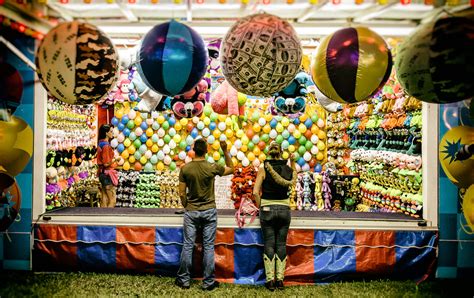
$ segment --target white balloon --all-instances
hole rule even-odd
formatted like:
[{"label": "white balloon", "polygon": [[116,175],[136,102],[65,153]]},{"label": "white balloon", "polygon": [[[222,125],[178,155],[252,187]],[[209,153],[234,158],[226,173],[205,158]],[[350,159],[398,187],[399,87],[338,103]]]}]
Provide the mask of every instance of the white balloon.
[{"label": "white balloon", "polygon": [[257,168],[260,166],[260,160],[259,159],[255,159],[252,163],[253,166]]},{"label": "white balloon", "polygon": [[153,111],[151,114],[152,118],[154,119],[158,118],[159,114],[157,111]]},{"label": "white balloon", "polygon": [[211,136],[207,137],[207,141],[211,146],[215,141],[215,137],[213,135],[209,135]]},{"label": "white balloon", "polygon": [[306,172],[310,170],[310,167],[308,163],[305,163],[301,169]]},{"label": "white balloon", "polygon": [[111,140],[110,144],[112,148],[116,148],[118,145],[118,140],[116,139],[112,139],[114,140]]},{"label": "white balloon", "polygon": [[194,142],[194,140],[192,136],[188,135],[186,138],[186,144],[188,145],[192,145]]},{"label": "white balloon", "polygon": [[153,154],[152,154],[151,150],[147,150],[144,155],[147,159],[150,159],[151,158]]},{"label": "white balloon", "polygon": [[270,138],[274,139],[276,138],[278,134],[276,130],[274,129],[272,129],[269,134]]},{"label": "white balloon", "polygon": [[210,134],[210,132],[209,128],[205,127],[202,131],[202,136],[207,138]]},{"label": "white balloon", "polygon": [[192,118],[192,122],[195,124],[197,124],[200,120],[200,118],[196,116]]},{"label": "white balloon", "polygon": [[207,160],[209,163],[214,163],[215,162],[213,158],[210,156],[209,157],[208,155]]},{"label": "white balloon", "polygon": [[197,124],[197,128],[200,130],[203,130],[205,126],[205,124],[201,121],[200,120]]},{"label": "white balloon", "polygon": [[219,141],[223,141],[227,140],[227,138],[225,134],[221,134],[219,137]]},{"label": "white balloon", "polygon": [[174,136],[176,135],[176,130],[174,128],[170,128],[168,132],[169,136],[173,137]]},{"label": "white balloon", "polygon": [[180,153],[179,151],[178,158],[181,160],[185,160],[187,156],[186,153],[187,152],[182,151]]},{"label": "white balloon", "polygon": [[250,163],[250,161],[246,158],[245,157],[242,161],[242,165],[245,167],[247,167]]},{"label": "white balloon", "polygon": [[258,144],[258,143],[260,140],[258,135],[257,134],[252,137],[252,141],[255,145]]},{"label": "white balloon", "polygon": [[218,127],[219,130],[224,131],[226,129],[226,125],[225,122],[219,122]]},{"label": "white balloon", "polygon": [[168,144],[170,149],[172,149],[176,148],[176,142],[174,140],[170,140],[169,144]]},{"label": "white balloon", "polygon": [[316,147],[318,146],[312,146],[310,150],[311,152],[311,154],[316,155],[319,151],[320,150]]},{"label": "white balloon", "polygon": [[229,153],[230,153],[231,156],[236,156],[238,152],[237,148],[234,146],[232,146]]},{"label": "white balloon", "polygon": [[323,121],[320,117],[317,122],[317,126],[320,128],[324,128],[325,126],[325,124],[324,119]]},{"label": "white balloon", "polygon": [[258,123],[262,128],[266,123],[266,120],[263,118],[259,118]]},{"label": "white balloon", "polygon": [[157,144],[159,147],[163,147],[164,145],[164,140],[163,139],[159,139],[157,143]]},{"label": "white balloon", "polygon": [[157,156],[159,160],[163,160],[165,156],[164,152],[161,150],[157,152]]},{"label": "white balloon", "polygon": [[309,152],[305,152],[303,156],[303,159],[306,161],[310,161],[312,156],[311,157],[311,153]]},{"label": "white balloon", "polygon": [[164,145],[163,150],[163,151],[165,154],[169,154],[171,150],[170,149],[169,145],[168,144]]},{"label": "white balloon", "polygon": [[241,151],[239,151],[236,156],[237,156],[237,159],[242,161],[245,157],[245,154]]},{"label": "white balloon", "polygon": [[319,140],[318,136],[314,134],[315,135],[312,135],[310,139],[313,144],[317,144],[317,143]]},{"label": "white balloon", "polygon": [[170,164],[172,160],[170,156],[168,155],[167,154],[164,158],[164,160],[163,160],[165,165],[169,165]]},{"label": "white balloon", "polygon": [[242,143],[240,139],[237,139],[234,144],[234,145],[236,149],[240,149],[242,147]]},{"label": "white balloon", "polygon": [[165,130],[162,128],[160,128],[157,132],[158,137],[162,138],[162,136],[163,138],[165,134]]}]

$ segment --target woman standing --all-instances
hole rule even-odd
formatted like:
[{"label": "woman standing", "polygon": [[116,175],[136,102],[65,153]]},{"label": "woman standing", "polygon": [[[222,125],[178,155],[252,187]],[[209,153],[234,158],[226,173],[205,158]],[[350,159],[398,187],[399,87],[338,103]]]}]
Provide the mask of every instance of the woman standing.
[{"label": "woman standing", "polygon": [[111,208],[115,207],[116,199],[116,186],[118,183],[116,168],[118,159],[114,157],[114,152],[109,143],[113,136],[113,128],[110,124],[105,124],[100,127],[98,137],[99,141],[98,142],[97,163],[99,167],[98,172],[99,179],[101,183],[101,192],[102,194],[100,203],[100,207]]},{"label": "woman standing", "polygon": [[264,253],[263,257],[266,277],[266,281],[265,285],[271,292],[276,288],[283,289],[283,285],[284,273],[286,265],[286,244],[287,236],[291,219],[289,195],[296,184],[297,174],[295,168],[294,162],[291,157],[291,167],[287,165],[287,160],[281,159],[281,150],[280,145],[276,142],[272,142],[269,146],[268,153],[270,157],[259,169],[253,191],[254,198],[257,204],[260,208],[260,220],[264,243]]}]

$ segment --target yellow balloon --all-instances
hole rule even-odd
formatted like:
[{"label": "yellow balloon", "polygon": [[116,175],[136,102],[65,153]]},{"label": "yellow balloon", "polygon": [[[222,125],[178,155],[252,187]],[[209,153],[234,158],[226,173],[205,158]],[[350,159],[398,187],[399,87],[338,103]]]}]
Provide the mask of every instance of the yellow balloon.
[{"label": "yellow balloon", "polygon": [[210,122],[211,122],[209,117],[206,116],[203,120],[203,123],[207,126],[209,126]]},{"label": "yellow balloon", "polygon": [[146,142],[147,147],[151,147],[153,145],[153,141],[150,139],[149,138]]},{"label": "yellow balloon", "polygon": [[219,150],[220,146],[220,143],[216,141],[217,142],[215,142],[211,145],[214,150]]},{"label": "yellow balloon", "polygon": [[123,109],[116,109],[118,110],[114,111],[114,116],[119,119],[121,119],[122,118],[124,114]]},{"label": "yellow balloon", "polygon": [[244,105],[247,100],[247,95],[240,92],[237,93],[238,102],[239,106],[240,106]]},{"label": "yellow balloon", "polygon": [[215,128],[213,132],[213,136],[214,136],[216,140],[218,140],[221,134],[220,130],[216,129]]},{"label": "yellow balloon", "polygon": [[182,128],[182,126],[180,122],[176,122],[174,126],[174,127],[176,131],[180,131]]},{"label": "yellow balloon", "polygon": [[290,123],[288,118],[287,117],[283,117],[285,118],[282,118],[281,122],[284,127],[287,127],[289,124]]},{"label": "yellow balloon", "polygon": [[258,146],[255,146],[253,150],[253,153],[256,155],[254,156],[258,156],[260,153],[261,152]]},{"label": "yellow balloon", "polygon": [[158,162],[156,168],[158,169],[156,170],[162,171],[164,169],[164,165],[163,162],[159,161],[161,162]]},{"label": "yellow balloon", "polygon": [[245,135],[243,136],[242,136],[241,140],[242,144],[247,145],[249,142],[249,138]]},{"label": "yellow balloon", "polygon": [[321,151],[323,151],[326,147],[325,143],[320,140],[319,140],[317,144],[318,149]]},{"label": "yellow balloon", "polygon": [[265,124],[263,128],[262,129],[265,134],[268,134],[271,130],[271,128],[269,124]]},{"label": "yellow balloon", "polygon": [[153,134],[153,129],[150,127],[146,129],[146,135],[147,137],[151,137]]},{"label": "yellow balloon", "polygon": [[321,161],[322,160],[324,159],[324,156],[322,152],[318,152],[316,156],[317,160]]},{"label": "yellow balloon", "polygon": [[260,132],[261,128],[259,124],[258,123],[254,123],[253,127],[252,127],[254,132],[258,132],[256,133]]},{"label": "yellow balloon", "polygon": [[127,161],[125,161],[122,167],[124,171],[125,170],[127,171],[130,170],[130,163]]},{"label": "yellow balloon", "polygon": [[232,125],[232,121],[231,118],[227,117],[225,120],[225,121],[226,126],[230,126],[229,127]]},{"label": "yellow balloon", "polygon": [[138,126],[142,123],[143,119],[139,116],[136,116],[136,118],[134,120],[135,125]]},{"label": "yellow balloon", "polygon": [[299,130],[295,130],[293,133],[293,136],[297,139],[299,139],[301,136],[301,132]]},{"label": "yellow balloon", "polygon": [[278,133],[279,133],[283,132],[284,128],[282,124],[281,123],[277,123],[276,128],[275,128]]},{"label": "yellow balloon", "polygon": [[220,155],[219,152],[215,151],[213,154],[213,158],[216,162],[217,161],[220,159]]},{"label": "yellow balloon", "polygon": [[128,138],[127,137],[124,141],[124,143],[123,143],[125,147],[129,147],[131,144],[131,140]]},{"label": "yellow balloon", "polygon": [[299,119],[300,121],[300,122],[304,123],[307,119],[308,118],[307,114],[303,113],[305,114],[300,115]]},{"label": "yellow balloon", "polygon": [[9,121],[0,121],[0,169],[3,168],[9,176],[13,177],[21,173],[28,164],[33,151],[33,144],[34,142],[33,131],[29,125],[22,119],[13,115]]},{"label": "yellow balloon", "polygon": [[306,132],[307,128],[303,123],[300,123],[299,127],[298,128],[299,132],[301,132],[303,134]]},{"label": "yellow balloon", "polygon": [[247,145],[243,144],[245,145],[242,145],[240,149],[242,152],[246,152],[248,148]]},{"label": "yellow balloon", "polygon": [[133,146],[129,146],[127,149],[130,155],[134,154],[136,150],[137,149]]},{"label": "yellow balloon", "polygon": [[289,157],[289,153],[286,151],[285,150],[282,154],[282,158],[284,159],[288,159]]},{"label": "yellow balloon", "polygon": [[311,130],[312,134],[318,135],[319,131],[319,129],[316,124],[314,124],[311,126]]},{"label": "yellow balloon", "polygon": [[148,159],[144,156],[143,155],[140,159],[140,163],[144,165],[145,163],[146,165],[147,160]]},{"label": "yellow balloon", "polygon": [[181,135],[176,134],[173,138],[174,141],[178,144],[181,140],[181,138],[182,140]]},{"label": "yellow balloon", "polygon": [[258,157],[258,159],[262,162],[266,159],[266,155],[264,153],[260,153]]},{"label": "yellow balloon", "polygon": [[289,145],[288,150],[290,153],[293,153],[296,149],[294,145]]},{"label": "yellow balloon", "polygon": [[219,114],[218,117],[219,122],[225,122],[227,117],[226,115]]},{"label": "yellow balloon", "polygon": [[130,155],[128,161],[129,159],[130,164],[134,164],[136,160],[136,158],[132,155]]},{"label": "yellow balloon", "polygon": [[232,158],[232,162],[234,166],[234,167],[238,165],[238,161],[236,157],[232,157],[231,160]]},{"label": "yellow balloon", "polygon": [[[179,119],[181,120],[179,121],[182,126],[185,127],[186,127],[186,126],[188,123],[188,119],[186,118],[181,118],[183,119]],[[163,120],[164,122],[164,117]]]},{"label": "yellow balloon", "polygon": [[242,138],[244,134],[244,131],[240,129],[238,130],[237,130],[236,134],[237,138]]},{"label": "yellow balloon", "polygon": [[247,155],[247,157],[249,160],[250,161],[254,161],[255,160],[255,156],[253,152],[249,152]]},{"label": "yellow balloon", "polygon": [[[163,122],[164,124],[165,119],[163,115],[159,115],[157,118],[157,122],[161,125]],[[184,117],[183,119],[185,119]]]},{"label": "yellow balloon", "polygon": [[151,151],[154,153],[158,152],[159,148],[157,144],[153,144],[151,148]]},{"label": "yellow balloon", "polygon": [[226,137],[229,139],[233,136],[233,131],[231,129],[227,129],[225,132]]},{"label": "yellow balloon", "polygon": [[129,152],[126,150],[124,150],[121,154],[122,158],[127,159],[129,156]]},{"label": "yellow balloon", "polygon": [[272,116],[269,112],[267,115],[266,113],[264,117],[266,121],[266,122],[270,122],[273,118],[273,114]]},{"label": "yellow balloon", "polygon": [[326,134],[323,130],[319,130],[318,134],[318,138],[321,140],[324,140],[326,138]]}]

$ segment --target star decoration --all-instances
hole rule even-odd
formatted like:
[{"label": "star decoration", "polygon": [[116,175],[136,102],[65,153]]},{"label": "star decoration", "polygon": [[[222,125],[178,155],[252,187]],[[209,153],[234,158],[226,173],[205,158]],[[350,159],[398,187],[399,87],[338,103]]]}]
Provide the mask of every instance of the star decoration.
[{"label": "star decoration", "polygon": [[449,161],[450,165],[454,160],[455,162],[457,152],[458,152],[463,145],[462,143],[461,145],[461,139],[459,139],[459,140],[455,142],[453,141],[452,143],[448,141],[446,143],[445,150],[441,152],[446,154],[446,157],[445,155],[444,160],[449,159],[447,158],[451,159]]}]

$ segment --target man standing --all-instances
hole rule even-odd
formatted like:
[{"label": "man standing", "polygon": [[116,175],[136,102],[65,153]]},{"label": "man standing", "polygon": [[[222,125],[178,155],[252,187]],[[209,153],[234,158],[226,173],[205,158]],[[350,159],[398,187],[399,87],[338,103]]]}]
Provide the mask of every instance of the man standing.
[{"label": "man standing", "polygon": [[223,149],[226,167],[216,164],[212,164],[205,160],[205,156],[207,152],[207,144],[204,139],[199,139],[194,142],[193,148],[195,155],[192,161],[181,168],[179,179],[179,191],[182,204],[186,210],[183,220],[183,233],[184,239],[183,248],[181,254],[180,265],[175,283],[179,287],[186,289],[190,288],[193,250],[198,229],[202,229],[203,237],[203,283],[202,288],[205,290],[212,290],[220,285],[215,279],[214,270],[215,265],[214,256],[214,246],[217,223],[217,213],[214,194],[214,181],[216,175],[223,176],[232,174],[234,170],[232,161],[227,149],[227,144],[224,140],[220,142],[221,149]]}]

